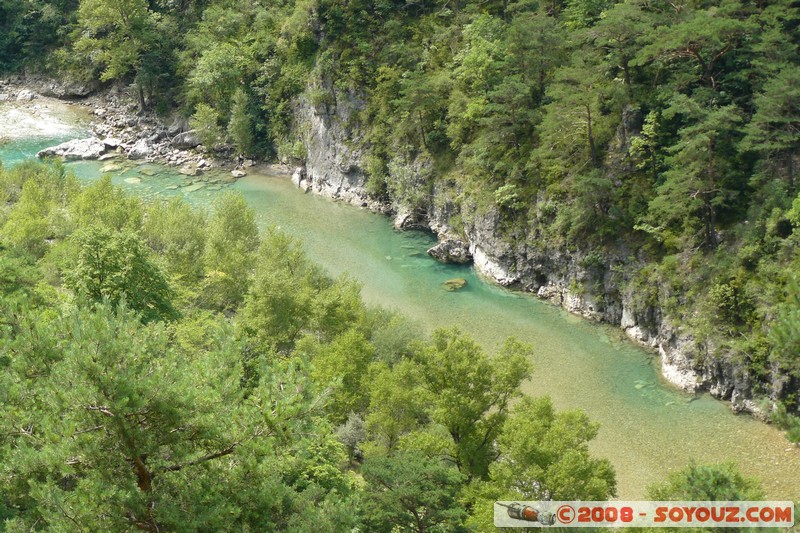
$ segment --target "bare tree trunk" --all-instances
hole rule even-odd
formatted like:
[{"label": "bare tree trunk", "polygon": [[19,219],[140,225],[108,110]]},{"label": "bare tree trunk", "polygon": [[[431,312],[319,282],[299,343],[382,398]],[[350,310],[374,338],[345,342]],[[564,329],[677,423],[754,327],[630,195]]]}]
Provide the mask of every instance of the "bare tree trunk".
[{"label": "bare tree trunk", "polygon": [[146,109],[146,103],[144,94],[144,90],[141,83],[136,83],[139,102],[140,113],[144,113]]}]

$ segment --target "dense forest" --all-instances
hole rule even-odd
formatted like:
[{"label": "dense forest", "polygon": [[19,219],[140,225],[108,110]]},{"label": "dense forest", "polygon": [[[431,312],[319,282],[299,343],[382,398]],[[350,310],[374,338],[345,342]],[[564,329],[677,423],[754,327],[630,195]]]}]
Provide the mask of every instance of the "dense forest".
[{"label": "dense forest", "polygon": [[[0,70],[37,72],[128,86],[142,110],[166,114],[177,110],[189,118],[206,146],[226,147],[241,154],[300,161],[306,156],[295,116],[299,100],[323,110],[348,97],[362,103],[348,124],[364,156],[369,194],[409,209],[425,209],[436,189],[462,209],[451,225],[457,231],[465,216],[492,209],[499,212],[504,239],[581,252],[587,270],[608,271],[617,268],[642,309],[653,307],[693,336],[704,355],[734,369],[753,397],[777,401],[778,419],[800,441],[800,374],[800,289],[797,278],[800,207],[796,174],[800,155],[800,11],[797,1],[666,0],[484,0],[308,0],[269,2],[168,0],[78,1],[4,0],[0,6]],[[628,267],[607,264],[609,254],[625,257]]]},{"label": "dense forest", "polygon": [[[300,245],[274,229],[260,233],[243,198],[233,192],[221,195],[209,213],[194,210],[178,197],[144,202],[113,187],[108,176],[83,187],[60,163],[27,163],[0,171],[0,507],[0,530],[107,531],[493,531],[492,502],[498,499],[604,499],[616,494],[615,472],[608,460],[591,457],[587,446],[599,429],[580,411],[558,412],[548,398],[521,397],[520,383],[532,375],[529,348],[510,338],[491,356],[458,329],[437,330],[427,337],[410,319],[362,304],[357,283],[346,276],[331,280],[302,253]],[[650,488],[652,498],[757,500],[765,496],[759,483],[738,473],[734,465],[692,465]]]},{"label": "dense forest", "polygon": [[[427,210],[435,194],[460,207],[452,229],[477,212],[498,211],[503,239],[580,252],[588,270],[618,269],[642,307],[654,306],[692,334],[709,357],[736,368],[756,399],[765,398],[791,439],[800,443],[800,186],[800,5],[797,1],[681,0],[311,0],[256,2],[237,0],[0,0],[0,74],[22,72],[128,88],[141,113],[180,114],[188,119],[207,147],[251,157],[302,162],[306,156],[296,112],[301,103],[326,111],[344,100],[359,102],[347,125],[364,158],[369,195],[412,211]],[[260,233],[242,197],[225,193],[209,214],[194,210],[178,199],[144,203],[119,191],[106,178],[83,188],[59,163],[0,169],[0,529],[78,531],[491,531],[494,499],[604,499],[616,494],[613,467],[588,452],[598,427],[579,411],[558,412],[547,398],[521,397],[520,384],[536,372],[527,347],[511,339],[490,355],[457,328],[425,334],[411,319],[363,305],[356,281],[330,278],[304,256],[299,245],[275,230]],[[760,499],[763,490],[731,465],[689,465],[649,491],[656,499]],[[606,264],[610,255],[630,258],[621,267]]]}]

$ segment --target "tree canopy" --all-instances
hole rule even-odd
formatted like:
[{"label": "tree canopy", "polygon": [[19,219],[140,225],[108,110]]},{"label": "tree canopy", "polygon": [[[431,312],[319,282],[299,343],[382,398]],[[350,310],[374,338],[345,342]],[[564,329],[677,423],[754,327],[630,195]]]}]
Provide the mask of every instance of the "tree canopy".
[{"label": "tree canopy", "polygon": [[[521,484],[540,486],[556,496],[591,498],[615,494],[614,473],[608,462],[590,457],[586,445],[598,429],[580,412],[556,413],[547,399],[521,398],[520,384],[531,375],[530,348],[510,338],[492,356],[459,329],[436,330],[429,337],[403,317],[363,305],[358,284],[346,277],[332,279],[306,257],[299,244],[276,230],[258,231],[253,213],[240,195],[222,194],[208,217],[177,199],[136,202],[104,179],[82,186],[62,167],[42,162],[0,172],[0,194],[12,200],[0,209],[0,227],[29,228],[31,221],[42,221],[41,228],[23,234],[3,231],[0,246],[0,418],[0,523],[3,530],[146,531],[268,530],[273,531],[465,531],[469,521],[491,509],[491,502],[475,494],[516,491]],[[507,461],[536,456],[536,449],[547,450],[547,458],[523,472],[507,473]],[[44,202],[45,218],[27,200],[32,189]],[[520,421],[531,416],[538,420],[533,426]]]}]

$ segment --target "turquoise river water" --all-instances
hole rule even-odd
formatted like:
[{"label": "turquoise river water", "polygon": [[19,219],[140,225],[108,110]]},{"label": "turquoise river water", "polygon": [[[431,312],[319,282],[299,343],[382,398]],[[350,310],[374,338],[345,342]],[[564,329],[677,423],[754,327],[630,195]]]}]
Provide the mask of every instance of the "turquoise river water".
[{"label": "turquoise river water", "polygon": [[[534,346],[534,378],[524,386],[526,394],[551,396],[560,409],[580,408],[602,425],[598,436],[591,446],[593,454],[610,459],[617,472],[619,498],[631,500],[644,497],[646,487],[693,460],[700,462],[735,461],[746,474],[760,479],[771,498],[800,500],[800,448],[792,447],[781,432],[750,417],[734,415],[726,404],[705,395],[691,397],[661,381],[657,358],[626,339],[619,330],[585,321],[528,295],[514,293],[482,281],[470,267],[442,265],[429,258],[425,252],[435,239],[425,232],[397,232],[384,217],[357,208],[304,193],[293,187],[285,174],[267,169],[231,183],[224,179],[199,182],[158,165],[105,162],[76,162],[68,165],[81,179],[96,179],[104,169],[112,173],[115,182],[131,192],[146,197],[181,193],[192,203],[205,206],[224,188],[243,193],[263,226],[273,225],[301,240],[310,256],[334,275],[347,272],[363,284],[363,297],[368,303],[394,309],[414,318],[428,329],[456,324],[492,351],[510,334]],[[0,145],[0,159],[6,167],[35,154],[38,150],[79,134],[59,132],[55,135],[11,139]],[[464,290],[449,293],[441,288],[443,280],[463,276],[469,283]]]}]

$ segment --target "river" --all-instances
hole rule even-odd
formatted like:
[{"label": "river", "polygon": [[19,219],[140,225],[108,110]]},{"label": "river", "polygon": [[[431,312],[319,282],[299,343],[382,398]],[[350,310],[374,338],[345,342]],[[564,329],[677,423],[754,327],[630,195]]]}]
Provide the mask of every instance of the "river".
[{"label": "river", "polygon": [[[510,334],[534,346],[534,378],[523,386],[527,394],[551,396],[559,409],[581,409],[602,425],[598,437],[590,444],[593,454],[610,459],[616,469],[620,499],[644,499],[646,487],[694,460],[701,463],[735,461],[744,473],[761,480],[770,498],[800,500],[800,448],[792,447],[781,432],[748,416],[731,413],[729,406],[706,395],[694,396],[680,392],[661,380],[656,357],[629,341],[619,330],[586,321],[528,295],[514,293],[482,281],[471,267],[442,265],[429,258],[425,251],[436,239],[424,232],[394,230],[388,218],[299,191],[283,173],[265,168],[231,184],[213,183],[186,193],[192,179],[152,163],[116,165],[105,162],[76,162],[68,165],[81,179],[96,179],[104,168],[112,170],[115,182],[132,193],[146,197],[181,193],[194,205],[207,206],[222,189],[233,189],[242,193],[254,209],[261,226],[273,225],[301,240],[308,254],[333,275],[347,272],[363,284],[362,294],[367,303],[401,311],[429,329],[457,324],[491,351]],[[7,166],[35,154],[39,149],[81,135],[87,116],[69,117],[75,127],[64,129],[51,114],[15,133],[7,121],[9,104],[0,104],[0,137],[7,138],[0,145],[0,161]],[[468,287],[458,292],[445,292],[441,282],[453,277],[465,277]]]}]

